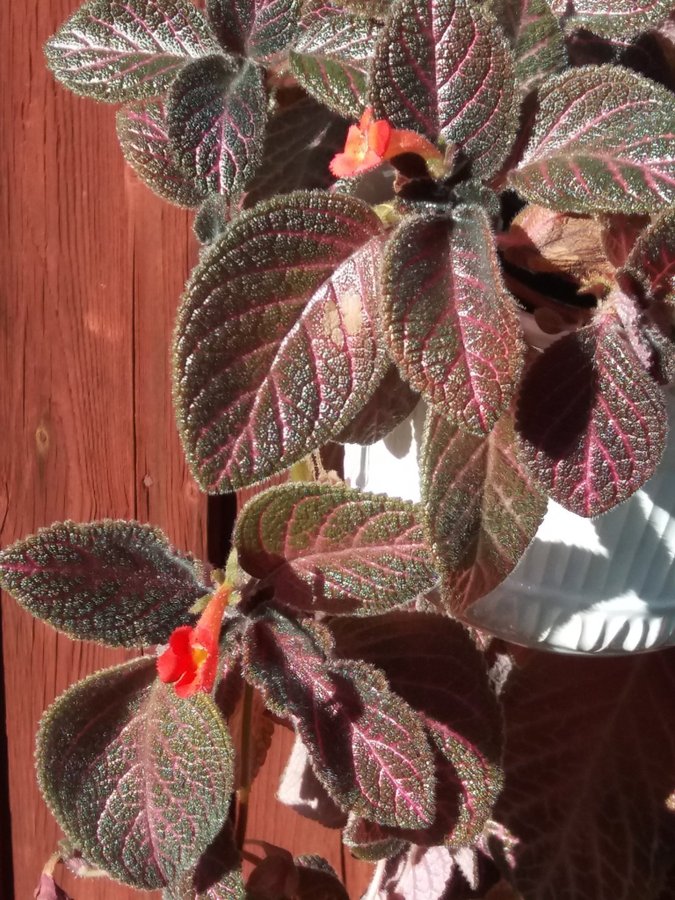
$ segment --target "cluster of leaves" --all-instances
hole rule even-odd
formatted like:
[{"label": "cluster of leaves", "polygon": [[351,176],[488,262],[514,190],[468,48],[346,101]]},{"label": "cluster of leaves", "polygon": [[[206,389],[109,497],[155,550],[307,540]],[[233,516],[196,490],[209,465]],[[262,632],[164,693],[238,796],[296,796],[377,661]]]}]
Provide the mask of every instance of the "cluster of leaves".
[{"label": "cluster of leaves", "polygon": [[[421,505],[323,483],[294,483],[262,491],[241,512],[233,540],[244,575],[224,619],[217,689],[184,699],[156,678],[154,661],[145,657],[93,676],[67,691],[45,715],[38,737],[39,782],[57,820],[86,863],[140,889],[162,888],[169,898],[345,898],[344,888],[325,864],[270,849],[244,886],[230,822],[232,791],[247,790],[254,767],[241,732],[255,701],[294,728],[300,750],[297,776],[358,856],[381,860],[370,897],[478,898],[668,900],[675,876],[667,850],[674,829],[665,804],[673,789],[672,653],[609,663],[528,656],[505,681],[509,657],[453,620],[510,573],[540,525],[549,497],[582,516],[599,515],[627,498],[655,471],[666,440],[665,387],[675,375],[675,60],[667,0],[378,0],[206,0],[205,12],[186,0],[88,0],[46,45],[55,77],[78,94],[127,105],[118,113],[118,132],[126,160],[153,190],[173,202],[198,209],[194,230],[204,246],[179,310],[174,342],[174,399],[185,452],[198,483],[211,493],[238,490],[280,473],[329,441],[367,443],[385,436],[424,398],[428,409],[420,456]],[[56,525],[0,554],[1,583],[35,615],[78,638],[137,648],[163,644],[211,588],[201,568],[146,525],[106,522]],[[328,164],[365,108],[396,131],[415,132],[440,151],[433,162],[405,152],[377,170],[333,184]],[[528,319],[557,338],[541,353],[522,327]]]}]

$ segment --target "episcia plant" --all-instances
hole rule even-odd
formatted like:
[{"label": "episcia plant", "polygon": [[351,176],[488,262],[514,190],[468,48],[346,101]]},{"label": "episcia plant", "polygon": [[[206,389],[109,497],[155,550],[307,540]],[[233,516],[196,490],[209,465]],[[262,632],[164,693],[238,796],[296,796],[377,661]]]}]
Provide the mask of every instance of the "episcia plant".
[{"label": "episcia plant", "polygon": [[[629,497],[655,472],[667,437],[666,388],[675,376],[675,21],[671,2],[619,0],[207,0],[205,11],[185,0],[88,0],[47,43],[47,60],[57,79],[80,95],[124,104],[116,122],[125,159],[152,189],[174,203],[197,209],[194,230],[203,247],[178,312],[174,343],[174,401],[183,445],[195,479],[208,492],[233,492],[290,471],[289,483],[262,487],[238,514],[227,571],[214,571],[175,549],[157,529],[134,522],[59,523],[1,553],[2,584],[33,614],[76,639],[158,651],[76,683],[46,711],[37,738],[38,782],[67,839],[57,855],[78,874],[102,873],[140,889],[163,889],[166,900],[346,898],[346,889],[325,861],[253,843],[247,829],[247,796],[277,720],[293,728],[298,739],[280,789],[281,800],[342,830],[353,854],[377,862],[369,899],[668,900],[674,896],[675,662],[672,650],[608,661],[520,651],[460,624],[468,608],[511,573],[542,521],[549,497],[582,517],[601,515]],[[322,468],[317,452],[327,442],[372,444],[404,420],[422,400],[427,410],[419,461],[422,503],[359,491]],[[42,877],[40,897],[58,896],[51,860]]]}]

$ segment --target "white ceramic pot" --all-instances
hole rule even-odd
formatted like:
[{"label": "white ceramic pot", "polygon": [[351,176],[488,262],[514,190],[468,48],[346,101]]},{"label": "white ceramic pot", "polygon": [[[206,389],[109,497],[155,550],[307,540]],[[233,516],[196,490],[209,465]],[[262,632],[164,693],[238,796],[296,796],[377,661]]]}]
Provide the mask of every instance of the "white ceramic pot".
[{"label": "white ceramic pot", "polygon": [[[670,436],[664,457],[653,477],[625,503],[596,519],[583,519],[549,500],[548,510],[534,540],[512,573],[499,587],[472,605],[465,621],[517,644],[562,652],[614,655],[651,650],[675,644],[675,397],[669,397]],[[345,445],[345,474],[352,484],[367,490],[419,501],[417,452],[424,411],[420,408],[386,439],[370,447]]]}]

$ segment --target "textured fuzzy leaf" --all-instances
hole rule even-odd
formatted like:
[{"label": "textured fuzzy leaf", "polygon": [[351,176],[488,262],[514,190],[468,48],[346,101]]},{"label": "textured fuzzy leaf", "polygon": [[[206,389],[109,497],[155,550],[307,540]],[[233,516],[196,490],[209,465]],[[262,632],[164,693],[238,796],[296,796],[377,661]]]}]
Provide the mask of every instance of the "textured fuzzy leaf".
[{"label": "textured fuzzy leaf", "polygon": [[340,443],[357,443],[363,445],[370,445],[382,439],[411,414],[419,402],[420,396],[401,378],[396,366],[391,364],[381,382],[368,402],[361,411],[334,439]]},{"label": "textured fuzzy leaf", "polygon": [[429,217],[408,217],[396,231],[387,246],[382,277],[383,315],[389,336],[392,355],[413,387],[429,399],[451,421],[474,433],[488,433],[508,405],[519,379],[524,351],[514,300],[504,287],[487,214],[478,207],[463,206],[455,209],[452,221]]},{"label": "textured fuzzy leaf", "polygon": [[67,521],[40,530],[36,535],[16,543],[0,553],[0,583],[32,614],[74,638],[94,640],[113,646],[145,646],[164,642],[176,626],[191,620],[188,611],[195,601],[209,590],[193,560],[172,549],[162,531],[136,522],[104,520],[81,525]]},{"label": "textured fuzzy leaf", "polygon": [[374,320],[379,258],[379,220],[364,203],[346,196],[299,192],[266,202],[236,219],[203,257],[192,275],[178,318],[175,349],[175,396],[179,423],[188,459],[201,486],[212,491],[227,491],[258,481],[303,458],[306,454],[332,438],[366,402],[386,371],[388,360]]},{"label": "textured fuzzy leaf", "polygon": [[229,735],[211,698],[203,693],[187,701],[178,698],[174,690],[155,679],[155,659],[139,659],[91,676],[63,693],[44,715],[37,738],[37,768],[40,787],[61,828],[87,859],[126,884],[149,890],[168,886],[193,865],[219,831],[228,813],[232,783],[233,756]]},{"label": "textured fuzzy leaf", "polygon": [[441,416],[430,411],[427,418],[420,468],[426,533],[444,576],[443,594],[452,614],[459,615],[476,600],[497,586],[514,568],[538,529],[547,508],[547,498],[532,484],[527,470],[514,451],[513,419],[510,413],[505,414],[488,437],[476,437],[452,426]]},{"label": "textured fuzzy leaf", "polygon": [[347,815],[337,806],[316,776],[310,762],[308,750],[296,734],[294,745],[285,767],[277,792],[277,800],[303,816],[318,822],[326,828],[343,828],[347,822]]},{"label": "textured fuzzy leaf", "polygon": [[675,99],[670,91],[623,67],[607,65],[571,70],[546,82],[539,91],[539,109],[533,134],[523,160],[510,177],[511,184],[526,199],[569,212],[602,212],[649,213],[675,202]]},{"label": "textured fuzzy leaf", "polygon": [[296,869],[298,876],[297,900],[349,900],[349,896],[334,870],[322,857],[311,855],[304,855],[296,858]]},{"label": "textured fuzzy leaf", "polygon": [[163,892],[163,900],[247,900],[242,876],[240,855],[235,844],[231,821],[227,820],[218,834],[201,856],[194,871],[190,871],[180,878],[178,882]]},{"label": "textured fuzzy leaf", "polygon": [[675,688],[675,653],[671,650],[620,659],[593,660],[538,653],[509,680],[504,696],[506,729],[506,787],[499,804],[500,817],[515,835],[515,882],[525,900],[652,900],[661,896],[658,887],[665,867],[672,865],[672,839],[662,829],[669,814],[664,804],[672,788],[675,763],[675,718],[672,711]]},{"label": "textured fuzzy leaf", "polygon": [[327,659],[328,645],[321,645],[309,629],[270,609],[250,625],[244,657],[245,677],[259,688],[273,712],[290,719],[307,748],[318,778],[341,807],[383,824],[414,828],[423,827],[432,821],[434,810],[433,757],[419,718],[403,700],[391,692],[382,673],[362,662]]},{"label": "textured fuzzy leaf", "polygon": [[404,603],[433,587],[438,578],[424,542],[418,511],[412,503],[395,498],[365,493],[351,488],[313,483],[295,483],[274,487],[254,497],[240,513],[233,540],[238,551],[240,564],[254,577],[272,581],[279,602],[295,607],[339,613],[354,612],[371,613]]},{"label": "textured fuzzy leaf", "polygon": [[372,20],[345,14],[340,14],[323,21],[317,21],[305,28],[290,53],[291,68],[297,79],[310,94],[338,114],[357,119],[364,109],[367,74],[381,27]]},{"label": "textured fuzzy leaf", "polygon": [[659,215],[650,226],[639,237],[625,263],[625,269],[638,283],[647,301],[667,302],[675,303],[675,208],[670,208]]},{"label": "textured fuzzy leaf", "polygon": [[437,795],[438,817],[427,836],[393,832],[398,836],[417,844],[445,842],[456,847],[472,843],[482,832],[502,785],[500,764],[501,744],[501,713],[487,676],[484,659],[463,627],[446,617],[432,614],[397,611],[369,619],[342,618],[331,623],[337,653],[342,656],[363,660],[384,672],[392,689],[420,714],[442,758],[437,769],[438,784]]},{"label": "textured fuzzy leaf", "polygon": [[640,361],[626,339],[614,314],[607,314],[603,319],[557,341],[536,360],[526,374],[520,394],[517,420],[519,451],[533,477],[554,500],[582,517],[599,515],[631,496],[652,474],[663,453],[667,418],[663,392],[642,369]]},{"label": "textured fuzzy leaf", "polygon": [[508,151],[515,133],[515,86],[512,57],[501,29],[472,0],[402,0],[393,7],[376,52],[371,79],[371,102],[377,117],[388,119],[394,126],[419,132],[432,141],[441,138],[448,143],[458,144],[472,161],[474,175],[488,176],[497,169]]},{"label": "textured fuzzy leaf", "polygon": [[205,0],[209,17],[223,47],[241,55],[263,58],[281,51],[291,43],[297,31],[300,7],[300,0]]},{"label": "textured fuzzy leaf", "polygon": [[672,0],[548,0],[550,7],[556,15],[565,18],[565,24],[568,30],[579,29],[587,29],[595,34],[608,38],[621,38],[630,39],[660,22],[672,11]]},{"label": "textured fuzzy leaf", "polygon": [[166,89],[182,66],[190,59],[218,52],[219,47],[202,14],[187,0],[89,0],[65,22],[47,43],[45,49],[48,65],[58,80],[77,94],[110,102],[126,101],[156,96]]},{"label": "textured fuzzy leaf", "polygon": [[143,101],[122,109],[117,113],[117,135],[126,161],[146,185],[161,197],[180,206],[197,207],[207,194],[191,177],[181,170],[171,148],[167,129],[165,105],[162,101]]},{"label": "textured fuzzy leaf", "polygon": [[356,816],[351,815],[342,833],[342,842],[356,858],[370,862],[391,858],[404,850],[407,845],[405,840],[391,835],[393,830]]},{"label": "textured fuzzy leaf", "polygon": [[253,63],[243,62],[238,69],[223,56],[213,56],[187,64],[171,86],[167,103],[168,130],[172,148],[181,167],[193,180],[202,192],[212,191],[236,199],[257,169],[262,159],[266,114],[266,96],[262,70]]},{"label": "textured fuzzy leaf", "polygon": [[523,94],[536,88],[544,78],[555,73],[565,66],[567,59],[563,32],[545,0],[490,0],[488,6],[504,29],[511,43],[515,64],[516,85]]},{"label": "textured fuzzy leaf", "polygon": [[334,180],[328,167],[332,157],[343,148],[348,126],[346,121],[332,113],[310,97],[304,97],[283,108],[270,118],[267,127],[262,162],[257,173],[248,186],[246,201],[249,206],[268,197],[301,189],[327,188]]}]

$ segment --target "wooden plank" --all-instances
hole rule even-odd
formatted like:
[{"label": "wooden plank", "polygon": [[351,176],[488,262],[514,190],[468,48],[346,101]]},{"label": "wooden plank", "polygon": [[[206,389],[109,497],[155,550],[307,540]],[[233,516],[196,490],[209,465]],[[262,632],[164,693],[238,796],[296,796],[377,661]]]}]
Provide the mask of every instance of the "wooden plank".
[{"label": "wooden plank", "polygon": [[[42,43],[77,5],[71,0],[34,1],[1,5],[0,30],[4,46],[2,61],[2,124],[5,182],[3,194],[2,337],[7,383],[13,387],[2,395],[4,505],[1,539],[4,544],[66,516],[81,521],[107,516],[147,519],[164,528],[177,545],[203,556],[206,547],[205,500],[186,473],[171,411],[168,349],[175,308],[194,252],[187,214],[170,209],[127,174],[114,135],[114,109],[76,98],[55,85],[43,64]],[[14,887],[15,898],[30,898],[42,865],[54,848],[60,833],[37,792],[33,769],[34,732],[41,712],[58,693],[87,673],[124,659],[127,654],[72,642],[41,626],[6,597],[2,605]],[[139,894],[112,883],[63,880],[74,895],[92,900],[123,900]]]},{"label": "wooden plank", "polygon": [[[3,545],[64,517],[82,521],[103,517],[132,517],[161,526],[177,546],[203,556],[207,550],[206,501],[186,472],[175,429],[169,382],[169,346],[176,303],[197,250],[186,214],[153,197],[124,166],[114,134],[114,109],[76,98],[57,86],[44,67],[42,43],[78,4],[75,0],[27,0],[0,4],[1,78],[0,132],[3,136],[2,253],[0,257],[0,345],[7,386],[0,399],[0,415],[4,436],[0,449],[0,540]],[[41,712],[64,688],[90,672],[126,659],[127,653],[72,642],[36,622],[9,598],[2,598],[2,621],[14,898],[30,898],[42,865],[61,837],[36,788],[33,767],[34,735]],[[295,854],[317,852],[341,866],[340,837],[280,806],[273,798],[288,749],[288,735],[282,728],[255,787],[249,834],[289,847]],[[79,900],[129,900],[140,895],[110,882],[84,882],[66,878],[63,885]],[[350,897],[360,896],[369,867],[346,864]],[[1,822],[3,843],[9,840],[10,823]],[[218,535],[210,534],[211,546],[220,546]]]}]

